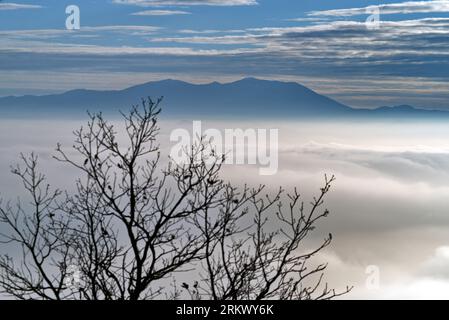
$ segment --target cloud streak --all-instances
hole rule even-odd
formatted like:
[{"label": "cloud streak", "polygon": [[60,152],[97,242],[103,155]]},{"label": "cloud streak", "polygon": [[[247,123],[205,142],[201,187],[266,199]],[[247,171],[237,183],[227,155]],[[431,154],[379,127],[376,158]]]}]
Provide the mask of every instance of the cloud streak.
[{"label": "cloud streak", "polygon": [[136,16],[169,16],[180,15],[191,14],[190,12],[178,10],[144,10],[146,11],[141,11],[132,13],[131,15]]},{"label": "cloud streak", "polygon": [[30,9],[38,9],[43,7],[39,5],[20,4],[16,3],[1,3],[0,1],[0,11],[7,10],[11,10]]},{"label": "cloud streak", "polygon": [[164,1],[160,0],[114,0],[113,3],[119,4],[134,5],[144,7],[174,6],[245,6],[256,5],[259,3],[255,0],[201,0],[168,0]]},{"label": "cloud streak", "polygon": [[371,14],[374,9],[379,9],[381,14],[402,14],[425,13],[438,13],[449,12],[449,1],[445,0],[441,0],[439,1],[412,1],[397,3],[373,5],[365,7],[342,9],[327,10],[310,12],[307,16],[314,17],[322,16],[333,17],[345,17]]}]

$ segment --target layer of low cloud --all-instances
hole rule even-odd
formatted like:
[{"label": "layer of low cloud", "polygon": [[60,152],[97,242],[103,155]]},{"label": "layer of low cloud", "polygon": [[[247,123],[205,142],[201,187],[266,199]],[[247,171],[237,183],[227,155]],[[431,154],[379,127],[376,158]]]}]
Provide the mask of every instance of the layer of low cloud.
[{"label": "layer of low cloud", "polygon": [[[329,269],[325,279],[332,288],[343,289],[345,285],[354,285],[354,291],[346,298],[393,299],[413,298],[418,299],[447,298],[449,285],[449,218],[447,214],[447,201],[449,189],[443,181],[448,178],[449,156],[448,127],[442,123],[387,123],[381,122],[363,123],[305,122],[285,123],[255,120],[251,122],[203,122],[203,128],[279,128],[280,137],[279,171],[275,177],[258,176],[258,166],[225,166],[223,175],[237,185],[247,183],[252,187],[262,183],[267,184],[267,191],[274,191],[281,185],[288,191],[297,186],[307,209],[311,198],[319,192],[324,173],[335,174],[337,178],[324,204],[332,214],[319,225],[310,243],[319,243],[328,232],[334,235],[332,246],[321,255],[316,257],[316,262],[329,262]],[[71,188],[77,173],[52,159],[56,142],[61,142],[64,148],[70,148],[73,140],[71,132],[81,125],[83,121],[35,121],[2,119],[0,129],[0,150],[4,156],[0,162],[0,192],[3,198],[13,199],[22,192],[22,186],[9,172],[9,166],[15,162],[20,152],[36,151],[40,157],[40,167],[47,175],[53,187]],[[163,121],[161,136],[162,154],[166,155],[170,148],[168,137],[172,129],[181,127],[191,129],[192,123],[184,121]],[[371,265],[379,268],[380,279],[378,288],[370,288],[366,284],[368,278],[367,269]]]},{"label": "layer of low cloud", "polygon": [[412,146],[404,148],[391,147],[390,150],[380,148],[376,150],[375,146],[368,148],[359,148],[355,146],[350,146],[338,144],[329,144],[309,143],[291,152],[303,155],[315,156],[321,160],[335,161],[344,164],[351,164],[359,167],[364,168],[377,174],[385,175],[412,183],[417,183],[422,182],[435,184],[437,186],[445,186],[449,180],[449,150],[442,148],[428,148],[417,146]]}]

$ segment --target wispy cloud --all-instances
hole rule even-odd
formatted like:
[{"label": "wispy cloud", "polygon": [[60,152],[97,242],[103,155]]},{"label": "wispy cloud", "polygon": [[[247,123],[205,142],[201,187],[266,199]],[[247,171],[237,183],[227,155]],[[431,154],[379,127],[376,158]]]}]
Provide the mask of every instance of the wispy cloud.
[{"label": "wispy cloud", "polygon": [[113,0],[113,3],[119,4],[123,4],[134,5],[145,7],[170,6],[241,6],[256,5],[259,3],[255,0]]},{"label": "wispy cloud", "polygon": [[10,10],[29,9],[35,9],[42,8],[42,6],[38,5],[21,4],[15,3],[0,3],[0,11],[5,10]]},{"label": "wispy cloud", "polygon": [[299,18],[285,19],[285,21],[296,22],[320,22],[327,21],[327,18],[323,17],[303,17]]},{"label": "wispy cloud", "polygon": [[149,40],[152,42],[163,42],[180,43],[203,44],[244,44],[257,43],[257,37],[263,37],[265,36],[260,36],[248,34],[249,35],[238,36],[232,35],[218,36],[214,37],[210,36],[204,37],[197,36],[191,37],[176,37],[166,38],[153,38]]},{"label": "wispy cloud", "polygon": [[401,14],[424,13],[436,13],[449,12],[449,0],[440,0],[438,1],[411,1],[399,3],[395,3],[375,5],[364,7],[340,9],[317,11],[310,12],[308,15],[313,17],[320,16],[345,17],[352,16],[364,15],[377,8],[380,10],[381,14]]},{"label": "wispy cloud", "polygon": [[[111,25],[109,26],[84,26],[76,32],[72,32],[65,29],[34,29],[12,30],[0,30],[0,41],[5,41],[16,40],[22,42],[26,46],[26,42],[30,40],[42,41],[41,43],[45,46],[45,40],[59,38],[64,39],[68,39],[86,36],[92,36],[99,37],[107,33],[112,33],[133,36],[149,36],[162,29],[163,28],[155,26],[127,25]],[[7,46],[2,48],[8,48]]]},{"label": "wispy cloud", "polygon": [[219,33],[227,34],[244,33],[247,31],[245,30],[241,30],[237,29],[233,30],[215,30],[211,29],[207,30],[198,30],[186,29],[182,29],[178,31],[181,34],[221,34]]},{"label": "wispy cloud", "polygon": [[262,48],[264,52],[283,54],[290,58],[299,57],[315,60],[323,58],[327,61],[338,59],[353,59],[358,61],[365,60],[373,66],[376,59],[391,59],[405,55],[409,55],[409,59],[434,55],[446,56],[442,48],[448,48],[447,37],[449,30],[449,18],[427,18],[423,19],[396,21],[381,21],[382,32],[372,32],[366,28],[365,23],[353,21],[341,21],[298,27],[250,28],[238,35],[229,34],[176,37],[159,37],[148,39],[152,42],[204,44],[212,45],[239,44],[243,47],[250,45]]},{"label": "wispy cloud", "polygon": [[190,12],[177,10],[144,10],[146,11],[141,11],[133,13],[132,14],[132,15],[139,16],[161,16],[180,15],[186,15],[191,14]]},{"label": "wispy cloud", "polygon": [[139,25],[111,25],[110,26],[106,26],[84,27],[79,30],[89,32],[114,32],[127,34],[134,35],[149,35],[163,28],[157,26]]}]

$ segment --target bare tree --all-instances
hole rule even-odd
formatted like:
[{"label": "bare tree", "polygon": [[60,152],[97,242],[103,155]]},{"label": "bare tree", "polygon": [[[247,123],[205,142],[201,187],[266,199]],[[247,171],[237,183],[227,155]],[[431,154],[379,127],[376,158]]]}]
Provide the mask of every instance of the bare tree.
[{"label": "bare tree", "polygon": [[[185,164],[170,161],[166,168],[161,170],[157,120],[161,100],[155,101],[148,99],[139,107],[133,107],[128,114],[123,114],[127,144],[121,145],[118,140],[119,132],[100,114],[91,115],[87,126],[74,132],[75,138],[73,149],[79,156],[72,157],[58,144],[55,159],[79,170],[82,176],[76,181],[76,191],[70,194],[59,190],[52,191],[45,178],[37,169],[38,159],[34,154],[22,157],[22,164],[11,171],[20,178],[31,199],[29,203],[0,202],[0,219],[2,231],[1,240],[4,245],[20,254],[12,256],[3,254],[0,258],[0,282],[1,292],[19,299],[95,299],[128,300],[164,298],[177,298],[187,293],[194,299],[329,299],[348,292],[350,288],[338,293],[322,282],[326,265],[319,265],[309,269],[307,265],[313,257],[330,244],[331,235],[313,250],[303,245],[319,220],[330,213],[321,207],[334,179],[327,177],[319,195],[309,206],[305,206],[296,190],[289,196],[281,189],[271,197],[264,194],[264,185],[252,190],[246,186],[240,189],[222,180],[219,174],[225,159],[209,148],[205,139],[185,150],[188,160]],[[182,272],[193,273],[195,281],[168,284],[169,279],[176,278]],[[282,204],[286,200],[288,205],[286,210]]]}]

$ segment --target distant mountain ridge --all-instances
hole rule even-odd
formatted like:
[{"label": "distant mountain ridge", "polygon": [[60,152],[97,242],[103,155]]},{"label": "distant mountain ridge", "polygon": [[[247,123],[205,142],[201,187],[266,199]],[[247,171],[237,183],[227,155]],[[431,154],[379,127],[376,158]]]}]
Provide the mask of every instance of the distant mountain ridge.
[{"label": "distant mountain ridge", "polygon": [[355,109],[331,99],[295,82],[284,82],[251,78],[247,78],[229,83],[194,84],[172,79],[145,83],[120,90],[101,91],[97,90],[78,89],[59,94],[36,96],[4,97],[0,98],[0,115],[39,116],[49,116],[85,114],[86,110],[107,112],[115,112],[119,110],[125,110],[131,106],[139,103],[141,98],[150,96],[154,98],[163,96],[163,112],[164,116],[185,117],[196,117],[219,118],[223,117],[266,118],[305,117],[376,116],[397,116],[403,115],[414,116],[449,115],[449,112],[417,109],[410,106],[382,107],[373,110],[363,109]]}]

